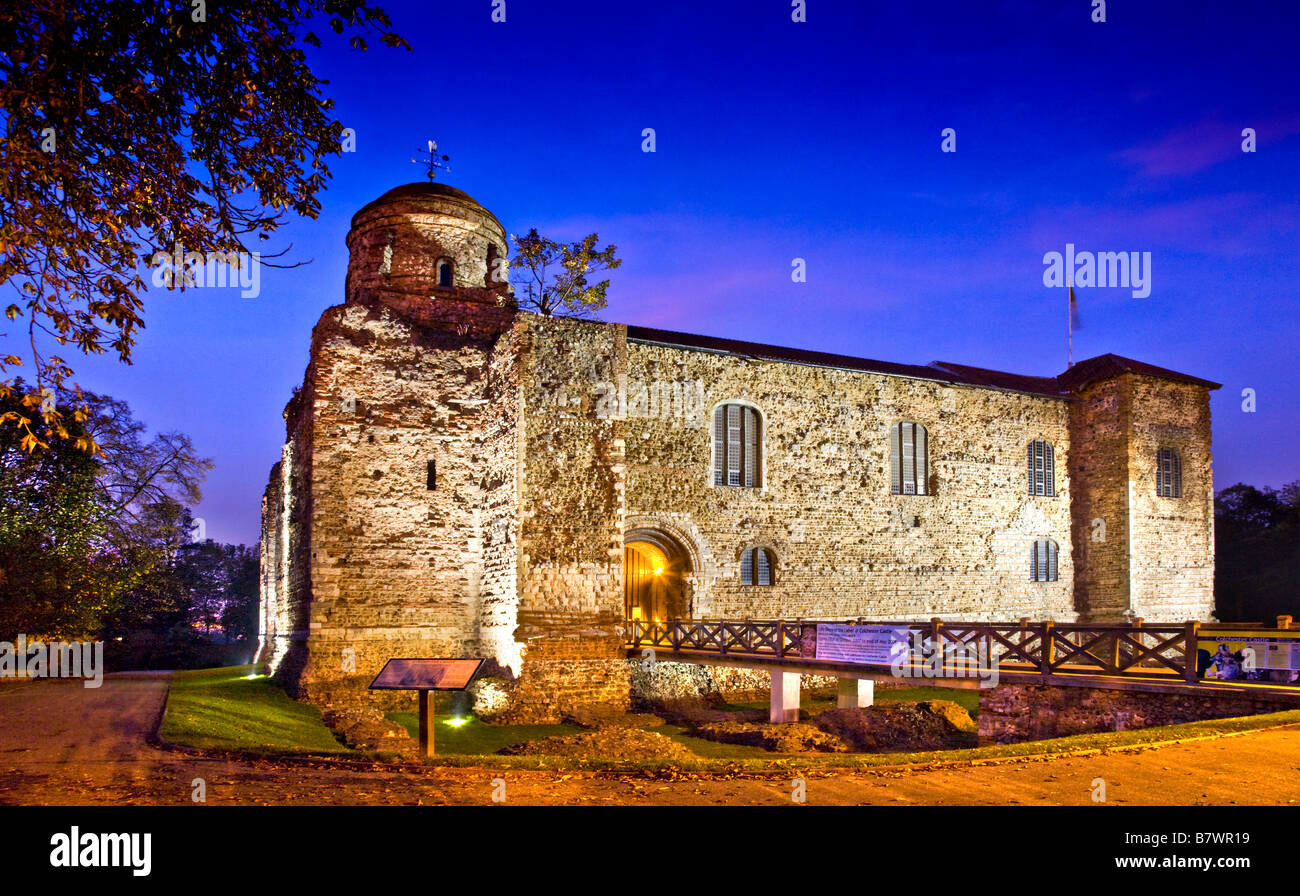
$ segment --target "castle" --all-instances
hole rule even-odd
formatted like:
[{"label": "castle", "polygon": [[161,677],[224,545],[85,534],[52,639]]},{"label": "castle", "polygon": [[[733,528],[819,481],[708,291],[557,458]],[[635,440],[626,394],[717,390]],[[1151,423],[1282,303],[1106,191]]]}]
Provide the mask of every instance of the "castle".
[{"label": "castle", "polygon": [[1059,376],[1026,376],[949,363],[899,364],[608,323],[541,316],[518,309],[504,277],[507,234],[494,216],[465,193],[444,184],[420,183],[395,188],[358,211],[351,224],[345,302],[326,310],[314,330],[305,381],[286,407],[287,439],[266,489],[262,513],[261,659],[296,695],[320,701],[341,687],[362,689],[389,657],[484,657],[486,674],[504,684],[513,718],[551,721],[586,703],[628,705],[630,683],[622,630],[626,618],[819,618],[1112,621],[1209,619],[1213,608],[1213,526],[1209,394],[1218,384],[1111,354],[1083,361]]}]

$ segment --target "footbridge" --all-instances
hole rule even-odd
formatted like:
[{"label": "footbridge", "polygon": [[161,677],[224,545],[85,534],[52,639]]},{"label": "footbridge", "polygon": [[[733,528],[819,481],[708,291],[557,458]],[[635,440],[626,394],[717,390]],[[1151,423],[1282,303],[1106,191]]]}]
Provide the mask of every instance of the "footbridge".
[{"label": "footbridge", "polygon": [[729,666],[770,671],[772,722],[798,719],[800,676],[807,674],[839,678],[839,706],[871,706],[875,680],[906,681],[916,685],[979,688],[1005,683],[1068,686],[1180,694],[1249,696],[1299,706],[1300,628],[1293,627],[1291,617],[1281,616],[1275,626],[1211,623],[1147,624],[1140,618],[1124,624],[1088,624],[1022,619],[1010,622],[840,620],[747,620],[701,619],[662,621],[627,620],[624,643],[630,659]]}]

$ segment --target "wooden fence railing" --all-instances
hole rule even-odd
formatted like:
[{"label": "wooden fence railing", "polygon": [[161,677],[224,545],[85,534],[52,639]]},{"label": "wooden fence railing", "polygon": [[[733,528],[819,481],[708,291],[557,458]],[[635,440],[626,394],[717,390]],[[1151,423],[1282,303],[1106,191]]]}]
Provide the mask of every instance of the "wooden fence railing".
[{"label": "wooden fence railing", "polygon": [[[1198,681],[1198,632],[1202,623],[1146,625],[1140,619],[1128,624],[1078,624],[1022,619],[1015,623],[931,621],[927,623],[866,620],[704,620],[626,621],[626,646],[630,649],[654,649],[802,660],[815,659],[815,626],[819,624],[883,626],[907,630],[908,665],[918,662],[920,656],[937,657],[944,669],[958,668],[975,656],[1009,671],[1036,672],[1042,675],[1078,674],[1177,677],[1189,682]],[[1213,629],[1240,629],[1263,636],[1286,629],[1291,620],[1280,621],[1281,629],[1214,623]]]}]

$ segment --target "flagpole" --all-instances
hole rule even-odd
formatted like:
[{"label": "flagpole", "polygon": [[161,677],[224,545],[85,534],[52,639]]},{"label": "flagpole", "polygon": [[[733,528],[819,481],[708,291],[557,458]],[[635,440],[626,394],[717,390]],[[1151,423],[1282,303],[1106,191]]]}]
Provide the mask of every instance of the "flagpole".
[{"label": "flagpole", "polygon": [[1068,334],[1068,362],[1067,369],[1073,366],[1072,336],[1074,309],[1074,301],[1073,286],[1070,286],[1068,296],[1067,318]]}]

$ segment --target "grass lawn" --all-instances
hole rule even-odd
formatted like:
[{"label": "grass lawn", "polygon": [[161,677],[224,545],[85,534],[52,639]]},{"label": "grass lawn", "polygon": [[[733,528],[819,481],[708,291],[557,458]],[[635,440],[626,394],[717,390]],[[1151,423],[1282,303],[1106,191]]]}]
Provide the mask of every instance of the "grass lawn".
[{"label": "grass lawn", "polygon": [[[447,724],[453,717],[452,713],[435,710],[434,748],[437,755],[479,755],[492,754],[504,747],[513,744],[583,731],[581,727],[571,724],[489,725],[472,716],[458,715],[454,717],[465,720],[459,727]],[[386,714],[386,718],[405,727],[412,738],[418,738],[418,712],[395,712]]]},{"label": "grass lawn", "polygon": [[319,709],[294,700],[264,675],[254,675],[254,666],[234,666],[215,669],[177,672],[172,680],[160,736],[171,742],[194,747],[285,754],[350,754],[354,752],[339,742],[324,724]]},{"label": "grass lawn", "polygon": [[[921,687],[878,689],[873,693],[876,705],[899,702],[915,702],[944,700],[956,703],[968,711],[973,718],[978,718],[979,691],[974,689],[929,687]],[[816,713],[835,708],[837,699],[833,696],[815,698],[805,693],[801,700],[801,718],[805,719]],[[719,708],[726,710],[765,710],[769,707],[766,699],[757,701],[723,704]]]}]

